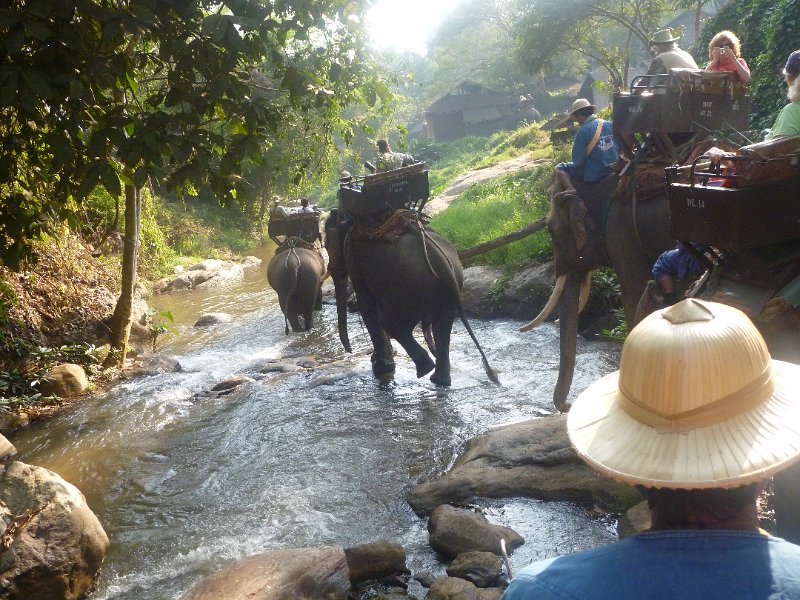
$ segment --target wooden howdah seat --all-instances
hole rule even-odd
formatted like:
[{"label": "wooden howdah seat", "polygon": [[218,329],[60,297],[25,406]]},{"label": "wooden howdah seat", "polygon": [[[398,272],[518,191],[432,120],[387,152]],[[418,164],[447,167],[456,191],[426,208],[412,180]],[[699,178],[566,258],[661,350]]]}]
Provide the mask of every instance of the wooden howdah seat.
[{"label": "wooden howdah seat", "polygon": [[750,101],[745,85],[737,80],[732,72],[710,72],[694,69],[671,69],[669,75],[645,75],[634,78],[629,91],[617,92],[613,99],[613,124],[616,133],[655,133],[690,132],[706,134],[717,131],[746,131],[749,127]]},{"label": "wooden howdah seat", "polygon": [[408,166],[383,172],[357,177],[340,183],[339,198],[340,209],[356,217],[364,217],[375,219],[399,209],[422,210],[430,195],[427,166],[420,162]]},{"label": "wooden howdah seat", "polygon": [[800,137],[778,139],[742,147],[735,153],[726,153],[718,164],[713,164],[707,155],[699,156],[689,168],[671,167],[666,170],[669,189],[672,234],[677,239],[685,241],[697,241],[730,251],[757,248],[800,239]]},{"label": "wooden howdah seat", "polygon": [[312,244],[317,240],[321,239],[320,228],[320,212],[314,212],[294,213],[282,214],[272,212],[268,222],[268,235],[274,242],[280,246],[293,236]]}]

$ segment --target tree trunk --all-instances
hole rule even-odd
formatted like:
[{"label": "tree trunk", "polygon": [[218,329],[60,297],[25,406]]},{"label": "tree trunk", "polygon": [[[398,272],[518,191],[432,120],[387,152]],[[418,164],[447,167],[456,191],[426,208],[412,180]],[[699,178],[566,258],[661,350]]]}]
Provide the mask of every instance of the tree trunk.
[{"label": "tree trunk", "polygon": [[116,366],[120,368],[124,366],[131,323],[131,318],[134,292],[137,280],[140,214],[141,210],[141,191],[132,185],[125,185],[125,232],[122,267],[121,290],[112,318],[111,333],[111,350],[105,362],[106,367]]},{"label": "tree trunk", "polygon": [[516,231],[472,247],[458,252],[459,259],[464,259],[493,250],[528,236],[542,229],[546,226],[546,218],[541,218],[536,221]]}]

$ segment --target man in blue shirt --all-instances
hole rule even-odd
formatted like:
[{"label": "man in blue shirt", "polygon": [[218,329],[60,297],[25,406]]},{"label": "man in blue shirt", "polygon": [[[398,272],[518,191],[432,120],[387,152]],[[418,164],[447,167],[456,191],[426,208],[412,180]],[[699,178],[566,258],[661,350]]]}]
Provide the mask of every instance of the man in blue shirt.
[{"label": "man in blue shirt", "polygon": [[599,118],[594,114],[596,109],[588,100],[581,98],[574,102],[570,111],[570,117],[580,125],[575,137],[572,150],[572,162],[558,164],[556,168],[557,189],[559,193],[576,193],[573,180],[591,183],[599,182],[611,173],[611,169],[619,157],[619,146],[614,136],[612,124]]},{"label": "man in blue shirt", "polygon": [[567,417],[569,439],[580,457],[601,474],[639,487],[649,503],[652,525],[651,530],[593,550],[537,562],[521,570],[510,582],[502,600],[593,600],[660,599],[747,600],[800,598],[800,547],[761,531],[756,503],[765,480],[800,459],[800,366],[772,359],[758,330],[742,312],[727,305],[688,299],[647,316],[630,333],[623,346],[619,370],[598,380],[577,398]]}]

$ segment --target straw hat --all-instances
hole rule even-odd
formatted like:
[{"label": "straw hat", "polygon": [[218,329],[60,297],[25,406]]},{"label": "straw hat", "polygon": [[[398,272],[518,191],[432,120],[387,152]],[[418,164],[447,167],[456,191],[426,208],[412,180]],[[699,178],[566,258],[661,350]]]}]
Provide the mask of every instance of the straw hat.
[{"label": "straw hat", "polygon": [[743,312],[725,305],[690,299],[651,314],[631,331],[623,347],[620,370],[595,382],[579,396],[569,413],[567,426],[570,440],[581,457],[599,472],[624,482],[652,487],[693,489],[733,487],[762,480],[800,459],[800,366],[771,359],[762,336]]},{"label": "straw hat", "polygon": [[573,115],[577,111],[584,108],[590,107],[594,110],[596,110],[596,106],[592,104],[586,99],[582,98],[579,98],[574,101],[568,115]]},{"label": "straw hat", "polygon": [[665,28],[667,29],[660,30],[654,33],[651,40],[649,41],[649,45],[658,44],[666,44],[680,39],[680,36],[674,38],[673,32],[671,28]]}]

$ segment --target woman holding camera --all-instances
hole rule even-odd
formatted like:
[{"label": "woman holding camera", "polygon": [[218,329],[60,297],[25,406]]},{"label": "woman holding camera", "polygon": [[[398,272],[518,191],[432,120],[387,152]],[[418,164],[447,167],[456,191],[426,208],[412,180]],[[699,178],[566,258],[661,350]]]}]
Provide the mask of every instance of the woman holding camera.
[{"label": "woman holding camera", "polygon": [[714,36],[709,44],[709,54],[710,62],[705,69],[707,71],[719,71],[734,72],[741,83],[747,83],[751,77],[750,71],[746,62],[740,55],[741,48],[739,39],[733,32],[725,30],[718,33]]}]

